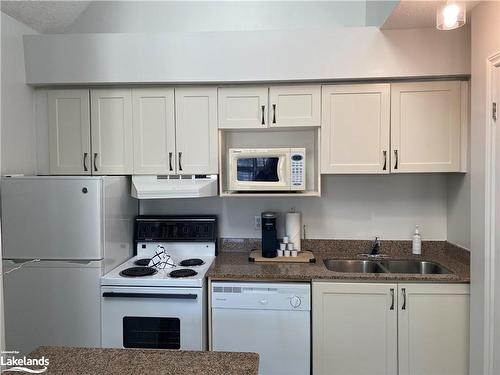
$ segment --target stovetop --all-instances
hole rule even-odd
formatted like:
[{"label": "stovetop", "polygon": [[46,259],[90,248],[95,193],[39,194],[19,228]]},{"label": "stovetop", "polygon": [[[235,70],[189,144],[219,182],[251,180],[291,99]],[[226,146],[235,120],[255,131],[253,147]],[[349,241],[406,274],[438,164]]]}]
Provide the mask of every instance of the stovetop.
[{"label": "stovetop", "polygon": [[[131,258],[102,277],[101,278],[101,285],[114,286],[149,286],[153,287],[157,286],[168,287],[202,287],[205,279],[205,275],[215,258],[215,243],[137,243],[137,255]],[[176,266],[172,267],[167,266],[165,269],[157,269],[156,272],[146,276],[137,276],[142,273],[136,268],[146,268],[144,259],[150,259],[158,249],[158,245],[163,246],[167,254],[171,256],[171,261]],[[204,263],[200,265],[192,265],[193,262],[186,266],[181,266],[181,261],[190,259],[200,259]],[[132,268],[137,269],[122,274],[122,272]],[[144,261],[137,264],[135,263],[138,261]],[[174,271],[172,275],[169,274]]]}]

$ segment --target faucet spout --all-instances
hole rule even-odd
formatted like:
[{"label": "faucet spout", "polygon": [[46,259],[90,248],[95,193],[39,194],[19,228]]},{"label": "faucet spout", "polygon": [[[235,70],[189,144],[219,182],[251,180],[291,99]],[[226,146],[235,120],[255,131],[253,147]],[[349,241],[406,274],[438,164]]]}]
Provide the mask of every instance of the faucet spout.
[{"label": "faucet spout", "polygon": [[370,255],[375,256],[380,254],[380,247],[381,245],[379,237],[376,237],[374,241],[373,240],[372,248],[370,254]]}]

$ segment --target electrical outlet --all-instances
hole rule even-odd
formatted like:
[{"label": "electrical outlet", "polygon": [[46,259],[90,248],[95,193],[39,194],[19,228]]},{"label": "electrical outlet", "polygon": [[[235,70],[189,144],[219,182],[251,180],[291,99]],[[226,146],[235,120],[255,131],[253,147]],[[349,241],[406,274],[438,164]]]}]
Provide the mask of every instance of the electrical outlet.
[{"label": "electrical outlet", "polygon": [[254,229],[257,230],[261,230],[261,218],[260,214],[258,217],[257,214],[254,218]]}]

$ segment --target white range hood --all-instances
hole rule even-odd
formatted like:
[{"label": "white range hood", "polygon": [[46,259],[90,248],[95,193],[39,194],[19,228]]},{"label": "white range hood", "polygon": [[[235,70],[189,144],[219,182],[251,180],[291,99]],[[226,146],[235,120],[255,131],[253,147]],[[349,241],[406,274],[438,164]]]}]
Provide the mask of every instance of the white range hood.
[{"label": "white range hood", "polygon": [[217,181],[217,175],[203,175],[199,176],[195,175],[177,175],[173,176],[132,176],[132,182],[131,193],[132,197],[139,199],[158,199],[181,198],[193,198],[214,196],[218,196]]}]

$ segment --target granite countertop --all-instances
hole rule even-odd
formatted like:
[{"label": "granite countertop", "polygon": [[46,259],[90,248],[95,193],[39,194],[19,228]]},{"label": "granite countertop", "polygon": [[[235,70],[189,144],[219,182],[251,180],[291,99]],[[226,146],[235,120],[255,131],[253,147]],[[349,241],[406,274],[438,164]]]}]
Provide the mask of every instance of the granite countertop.
[{"label": "granite countertop", "polygon": [[66,375],[73,374],[93,375],[160,374],[211,375],[258,375],[259,356],[255,353],[192,351],[163,350],[115,349],[89,348],[45,347],[40,347],[26,357],[35,359],[43,356],[50,360],[46,374],[62,374]]},{"label": "granite countertop", "polygon": [[303,240],[302,248],[313,252],[316,258],[316,263],[255,263],[248,260],[249,251],[260,246],[260,241],[251,239],[239,240],[222,239],[220,253],[208,271],[207,277],[214,280],[286,281],[338,280],[353,281],[406,281],[470,283],[470,260],[468,251],[444,241],[423,241],[422,246],[422,255],[411,255],[411,241],[382,241],[381,253],[389,255],[390,259],[415,259],[435,262],[450,270],[451,274],[423,275],[419,274],[377,273],[341,273],[328,270],[322,260],[329,258],[336,259],[356,259],[358,254],[367,252],[371,245],[371,241],[337,240]]}]

